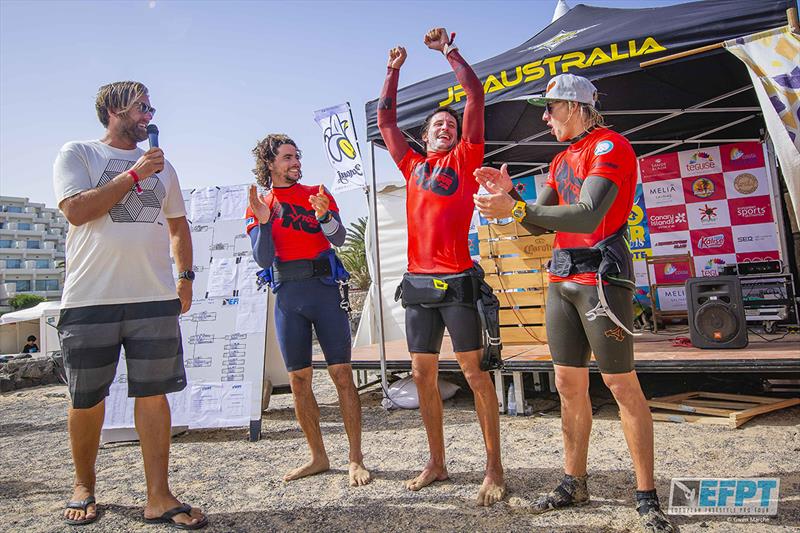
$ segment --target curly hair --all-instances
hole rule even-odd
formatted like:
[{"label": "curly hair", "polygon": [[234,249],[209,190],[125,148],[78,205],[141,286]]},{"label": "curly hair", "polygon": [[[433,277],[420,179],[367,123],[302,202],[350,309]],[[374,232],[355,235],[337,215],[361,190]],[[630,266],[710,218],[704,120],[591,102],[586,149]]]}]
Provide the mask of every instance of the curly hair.
[{"label": "curly hair", "polygon": [[444,106],[434,110],[425,119],[420,130],[420,138],[422,137],[422,133],[427,131],[430,126],[434,116],[441,112],[445,112],[449,114],[454,118],[456,122],[457,136],[456,141],[460,140],[461,134],[461,117],[457,111],[448,106]]},{"label": "curly hair", "polygon": [[262,140],[258,142],[252,152],[256,160],[256,168],[252,170],[255,175],[257,183],[263,188],[270,189],[272,184],[271,173],[269,167],[269,163],[274,162],[280,146],[286,144],[294,146],[297,150],[297,156],[299,160],[303,154],[296,144],[291,138],[284,134],[269,134]]},{"label": "curly hair", "polygon": [[120,82],[115,82],[101,86],[98,91],[95,104],[98,117],[102,125],[107,128],[109,124],[109,111],[120,113],[124,113],[130,110],[138,99],[144,96],[148,96],[148,89],[144,84],[134,81],[122,81]]}]

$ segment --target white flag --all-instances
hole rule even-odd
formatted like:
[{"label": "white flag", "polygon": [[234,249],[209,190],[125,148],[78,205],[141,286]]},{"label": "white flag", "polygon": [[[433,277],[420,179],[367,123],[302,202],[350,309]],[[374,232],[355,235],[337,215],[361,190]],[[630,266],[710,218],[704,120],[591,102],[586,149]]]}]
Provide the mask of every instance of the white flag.
[{"label": "white flag", "polygon": [[314,118],[323,131],[323,147],[329,161],[335,172],[335,176],[332,186],[332,193],[336,193],[364,187],[365,183],[364,170],[349,104],[347,103],[320,110],[314,112]]}]

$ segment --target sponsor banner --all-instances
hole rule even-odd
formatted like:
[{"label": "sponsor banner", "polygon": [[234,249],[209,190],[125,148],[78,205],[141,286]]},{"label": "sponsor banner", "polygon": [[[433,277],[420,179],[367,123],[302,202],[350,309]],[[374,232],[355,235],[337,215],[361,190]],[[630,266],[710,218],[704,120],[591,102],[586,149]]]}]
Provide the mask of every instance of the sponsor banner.
[{"label": "sponsor banner", "polygon": [[637,184],[635,193],[633,206],[628,218],[628,222],[630,235],[630,247],[632,251],[651,248],[650,239],[649,228],[646,217],[647,215],[641,184]]},{"label": "sponsor banner", "polygon": [[642,158],[639,161],[641,182],[647,182],[674,179],[681,177],[680,165],[678,158],[678,153],[674,153],[661,154],[654,156]]},{"label": "sponsor banner", "polygon": [[647,257],[653,256],[652,249],[648,248],[636,250],[631,250],[634,264],[638,262],[644,262]]},{"label": "sponsor banner", "polygon": [[740,225],[744,225],[766,223],[774,221],[771,204],[771,200],[770,196],[758,196],[754,197],[735,198],[728,201],[730,214],[731,224],[735,226]]},{"label": "sponsor banner", "polygon": [[742,171],[726,172],[724,176],[727,197],[730,199],[735,198],[763,196],[771,194],[771,188],[766,172],[766,168],[762,167],[757,169],[750,169]]},{"label": "sponsor banner", "polygon": [[655,280],[657,284],[676,283],[680,283],[691,277],[690,264],[684,261],[685,262],[677,262],[651,265],[653,266]]},{"label": "sponsor banner", "polygon": [[675,178],[675,179],[647,182],[642,184],[645,201],[648,208],[658,207],[672,205],[682,205],[685,203],[683,191],[682,178]]},{"label": "sponsor banner", "polygon": [[728,254],[732,254],[735,252],[733,235],[730,226],[723,228],[713,228],[694,230],[690,230],[690,237],[692,245],[692,251],[694,256],[702,256]]},{"label": "sponsor banner", "polygon": [[777,250],[771,250],[769,251],[754,252],[736,253],[736,262],[757,262],[775,260],[780,260],[780,252]]},{"label": "sponsor banner", "polygon": [[731,220],[729,214],[728,200],[719,200],[715,201],[701,202],[687,205],[686,210],[688,218],[688,225],[689,229],[698,229],[720,227],[727,227],[731,225]]},{"label": "sponsor banner", "polygon": [[755,517],[773,515],[777,516],[780,486],[780,478],[675,478],[671,480],[668,514],[673,515],[743,515]]},{"label": "sponsor banner", "polygon": [[713,201],[727,198],[726,197],[723,174],[710,174],[706,175],[686,178],[683,179],[684,195],[686,203]]},{"label": "sponsor banner", "polygon": [[735,254],[720,254],[722,255],[706,256],[702,256],[694,257],[695,273],[696,277],[709,277],[719,275],[721,268],[725,265],[730,264],[734,264],[737,262],[737,258]]},{"label": "sponsor banner", "polygon": [[776,227],[774,223],[767,223],[765,224],[756,224],[741,226],[735,226],[732,228],[735,245],[735,252],[739,253],[754,252],[759,252],[779,249],[779,244],[777,236]]},{"label": "sponsor banner", "polygon": [[334,170],[335,175],[331,189],[332,194],[365,187],[365,178],[362,160],[356,137],[355,126],[350,109],[349,102],[335,106],[315,111],[313,117],[322,130],[323,149],[331,166]]},{"label": "sponsor banner", "polygon": [[692,250],[690,242],[690,236],[689,231],[678,231],[675,232],[651,234],[652,255],[658,256],[690,253]]},{"label": "sponsor banner", "polygon": [[706,147],[695,150],[691,150],[679,152],[678,155],[681,177],[686,177],[713,174],[722,172],[720,151],[719,147]]},{"label": "sponsor banner", "polygon": [[648,209],[647,214],[648,224],[652,233],[659,233],[679,231],[689,229],[687,217],[686,206],[682,205],[657,207]]},{"label": "sponsor banner", "polygon": [[722,145],[719,147],[722,159],[722,167],[724,172],[735,171],[764,167],[765,164],[762,145],[758,142],[747,142]]},{"label": "sponsor banner", "polygon": [[658,308],[662,311],[674,311],[687,310],[685,289],[682,285],[677,287],[657,287],[657,302]]}]

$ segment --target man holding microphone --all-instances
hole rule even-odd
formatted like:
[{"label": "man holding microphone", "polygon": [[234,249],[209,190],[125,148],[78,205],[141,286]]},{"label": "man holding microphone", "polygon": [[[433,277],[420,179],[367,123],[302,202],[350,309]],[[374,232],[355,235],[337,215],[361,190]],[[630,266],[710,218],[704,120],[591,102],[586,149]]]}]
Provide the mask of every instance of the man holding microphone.
[{"label": "man holding microphone", "polygon": [[[144,520],[150,523],[163,523],[183,529],[199,529],[209,522],[200,510],[179,502],[169,490],[168,475],[171,419],[166,394],[186,388],[179,315],[189,310],[192,298],[192,243],[177,175],[158,146],[144,151],[136,145],[149,137],[147,127],[154,114],[145,85],[130,81],[111,83],[100,88],[96,101],[97,116],[107,131],[101,140],[66,143],[54,162],[54,186],[58,205],[70,224],[66,245],[66,278],[58,327],[71,398],[68,423],[75,473],[74,493],[63,515],[68,525],[83,525],[97,520],[95,465],[104,415],[104,402],[116,372],[121,346],[126,352],[128,395],[135,398],[135,424],[142,450],[147,490]],[[177,283],[173,277],[170,249],[179,273]]]}]

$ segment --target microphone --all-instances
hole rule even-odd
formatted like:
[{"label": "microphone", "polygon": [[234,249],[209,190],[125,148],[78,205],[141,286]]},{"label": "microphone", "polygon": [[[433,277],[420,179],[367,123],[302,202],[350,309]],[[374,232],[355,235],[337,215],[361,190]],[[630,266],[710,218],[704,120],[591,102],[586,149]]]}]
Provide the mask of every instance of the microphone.
[{"label": "microphone", "polygon": [[148,136],[150,148],[157,147],[159,146],[158,141],[158,137],[159,131],[157,125],[150,123],[146,128]]}]

